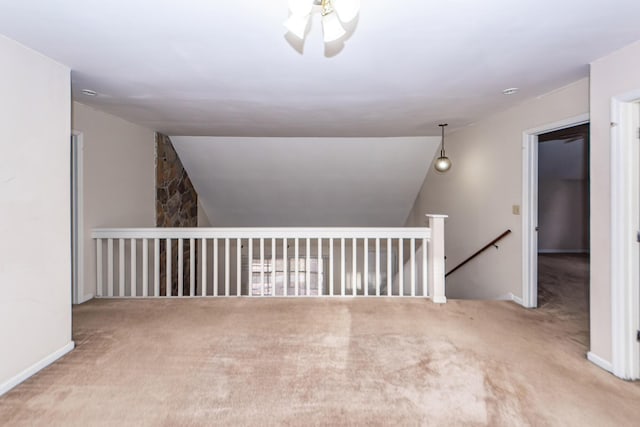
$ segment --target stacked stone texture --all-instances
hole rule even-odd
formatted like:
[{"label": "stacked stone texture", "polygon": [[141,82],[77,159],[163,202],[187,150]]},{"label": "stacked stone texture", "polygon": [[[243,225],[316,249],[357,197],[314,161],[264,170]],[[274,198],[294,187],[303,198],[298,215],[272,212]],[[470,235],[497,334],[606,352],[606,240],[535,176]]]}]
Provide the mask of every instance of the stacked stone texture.
[{"label": "stacked stone texture", "polygon": [[[197,194],[168,136],[156,133],[156,227],[197,227]],[[190,248],[189,240],[184,240],[183,272],[183,295],[189,295],[190,285],[190,251],[198,248]],[[178,295],[178,270],[177,266],[178,242],[173,239],[171,248],[172,258],[172,296]],[[166,243],[162,240],[160,250],[161,254],[160,289],[161,295],[166,295]]]}]

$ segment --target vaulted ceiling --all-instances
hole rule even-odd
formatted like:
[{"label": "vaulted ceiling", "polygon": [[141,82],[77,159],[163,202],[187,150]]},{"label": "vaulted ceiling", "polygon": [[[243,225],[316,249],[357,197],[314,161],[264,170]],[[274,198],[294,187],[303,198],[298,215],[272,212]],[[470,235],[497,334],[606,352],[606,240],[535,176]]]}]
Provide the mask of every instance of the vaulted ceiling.
[{"label": "vaulted ceiling", "polygon": [[438,137],[371,138],[258,138],[200,137],[172,137],[172,141],[192,181],[210,221],[215,225],[232,226],[403,226],[412,207],[440,141]]}]

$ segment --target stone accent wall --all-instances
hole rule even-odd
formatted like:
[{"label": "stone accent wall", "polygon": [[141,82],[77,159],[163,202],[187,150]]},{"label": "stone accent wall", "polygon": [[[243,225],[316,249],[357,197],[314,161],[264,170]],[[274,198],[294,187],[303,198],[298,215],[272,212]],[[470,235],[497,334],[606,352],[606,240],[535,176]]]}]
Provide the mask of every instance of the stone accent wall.
[{"label": "stone accent wall", "polygon": [[[168,136],[156,132],[156,227],[197,227],[197,194]],[[198,248],[190,248],[189,240],[184,240],[183,274],[183,295],[189,295],[190,261],[190,251]],[[172,286],[171,295],[178,295],[178,268],[177,264],[178,248],[178,242],[173,240],[171,249],[172,257]],[[161,295],[166,295],[166,242],[162,240],[160,249],[161,255],[160,290]]]}]

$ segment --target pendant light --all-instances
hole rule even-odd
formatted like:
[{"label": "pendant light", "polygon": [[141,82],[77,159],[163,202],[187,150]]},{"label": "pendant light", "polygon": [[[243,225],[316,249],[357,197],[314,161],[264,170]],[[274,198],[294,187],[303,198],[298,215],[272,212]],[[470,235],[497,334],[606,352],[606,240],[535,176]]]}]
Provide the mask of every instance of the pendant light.
[{"label": "pendant light", "polygon": [[440,156],[436,160],[434,166],[436,170],[441,173],[445,173],[451,168],[452,164],[451,160],[447,157],[445,153],[444,142],[444,128],[449,124],[439,124],[442,130],[442,141],[441,145]]},{"label": "pendant light", "polygon": [[304,42],[309,27],[311,16],[315,12],[319,11],[322,17],[323,39],[325,43],[335,42],[345,36],[347,32],[345,25],[350,23],[358,16],[360,8],[360,0],[289,0],[289,18],[285,21],[284,25],[288,32]]}]

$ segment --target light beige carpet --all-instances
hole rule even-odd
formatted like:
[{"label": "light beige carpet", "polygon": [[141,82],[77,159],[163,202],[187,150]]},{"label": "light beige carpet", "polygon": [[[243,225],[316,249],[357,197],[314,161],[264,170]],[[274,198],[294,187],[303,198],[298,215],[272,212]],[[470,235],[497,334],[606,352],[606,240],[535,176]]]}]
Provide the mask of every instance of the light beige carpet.
[{"label": "light beige carpet", "polygon": [[630,426],[640,424],[640,384],[621,381],[585,360],[584,325],[544,309],[526,310],[510,302],[452,301],[439,307],[426,300],[392,299],[264,299],[150,300],[92,301],[74,309],[74,338],[78,349],[0,398],[0,425],[118,426],[123,425],[463,425],[515,426],[520,425]]}]

